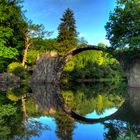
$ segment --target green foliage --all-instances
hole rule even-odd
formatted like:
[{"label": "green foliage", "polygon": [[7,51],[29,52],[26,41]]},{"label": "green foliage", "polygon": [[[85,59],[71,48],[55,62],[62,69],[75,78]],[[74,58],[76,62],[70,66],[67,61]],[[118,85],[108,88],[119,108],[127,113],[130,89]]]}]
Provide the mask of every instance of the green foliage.
[{"label": "green foliage", "polygon": [[29,78],[29,75],[27,71],[23,66],[21,63],[17,62],[12,62],[12,63],[8,65],[7,70],[7,72],[15,74],[17,76],[22,77],[20,78],[25,79]]},{"label": "green foliage", "polygon": [[114,49],[122,49],[127,47],[128,48],[139,48],[140,46],[140,22],[139,18],[140,14],[140,5],[139,0],[118,0],[117,3],[117,5],[113,12],[110,15],[109,21],[107,22],[105,27],[107,32],[107,40],[108,38],[111,44],[111,47]]},{"label": "green foliage", "polygon": [[[5,61],[7,61],[7,64],[11,62],[14,58],[15,60],[17,59],[21,60],[21,56],[24,43],[23,38],[23,33],[21,32],[21,28],[24,24],[25,26],[25,22],[23,13],[21,9],[21,1],[19,0],[14,1],[2,0],[4,1],[0,1],[0,59],[1,57],[0,61],[2,61],[1,63],[3,63]],[[5,67],[6,66],[2,67],[5,68]],[[3,65],[5,64],[1,64]]]},{"label": "green foliage", "polygon": [[96,105],[97,109],[96,110],[98,114],[102,114],[103,112],[103,96],[102,95],[98,95],[97,98],[97,107]]},{"label": "green foliage", "polygon": [[[15,89],[9,88],[7,92],[8,93],[0,92],[0,99],[0,138],[1,140],[20,139],[29,139],[29,137],[35,136],[39,136],[43,130],[49,130],[48,126],[40,123],[33,119],[28,118],[25,122],[22,110],[22,105],[23,105],[21,101],[22,96],[26,94],[28,91],[26,86],[21,85],[21,87],[17,89]],[[27,110],[28,115],[32,115],[32,117],[37,117],[41,115],[36,111],[38,110],[36,107],[35,102],[31,99],[27,99],[25,103]]]},{"label": "green foliage", "polygon": [[17,50],[18,54],[19,52],[21,53],[23,45],[23,38],[22,40],[23,35],[20,30],[20,28],[21,24],[25,24],[24,17],[23,19],[23,14],[21,10],[20,2],[19,0],[15,1],[11,1],[3,0],[5,1],[1,2],[0,9],[0,15],[1,13],[0,20],[0,27],[1,35],[0,33],[1,44],[0,46],[2,50],[0,51],[4,51],[3,47],[7,47],[7,50],[8,48],[10,52],[10,48],[8,47],[11,47],[11,51],[11,52],[15,52],[15,50],[12,50],[12,48]]},{"label": "green foliage", "polygon": [[0,49],[0,57],[12,59],[17,57],[18,53],[17,49],[9,47],[9,48],[4,47],[6,46],[1,46]]},{"label": "green foliage", "polygon": [[45,53],[49,51],[55,50],[56,52],[56,45],[57,47],[56,43],[56,39],[50,39],[36,38],[32,38],[31,41],[32,42],[27,54],[27,64],[30,66],[32,66],[36,64],[36,61],[39,56],[43,53]]},{"label": "green foliage", "polygon": [[6,59],[3,59],[3,57],[0,57],[0,72],[4,72],[6,70],[7,66],[9,63],[10,62]]},{"label": "green foliage", "polygon": [[7,70],[7,72],[12,73],[14,72],[15,68],[19,67],[23,67],[21,63],[17,62],[12,62],[12,63],[8,65]]},{"label": "green foliage", "polygon": [[17,101],[21,100],[22,96],[24,96],[26,92],[27,94],[29,89],[27,83],[25,84],[23,84],[23,81],[20,85],[20,88],[15,88],[17,89],[13,88],[8,88],[6,95],[7,98],[11,101],[17,102]]},{"label": "green foliage", "polygon": [[64,70],[62,77],[62,79],[67,79],[70,81],[76,81],[79,79],[81,79],[81,81],[85,79],[85,80],[88,79],[92,81],[97,81],[95,80],[101,81],[104,79],[109,79],[115,82],[119,81],[124,76],[123,73],[122,69],[119,63],[116,59],[112,58],[112,56],[108,54],[101,51],[85,51],[75,56],[65,65]]},{"label": "green foliage", "polygon": [[35,65],[36,63],[37,57],[42,53],[40,51],[36,50],[29,50],[27,54],[27,61],[28,65]]},{"label": "green foliage", "polygon": [[64,13],[63,17],[61,18],[61,22],[58,28],[58,32],[57,43],[58,41],[57,47],[58,47],[57,49],[60,55],[62,55],[67,52],[76,47],[77,45],[77,33],[75,23],[74,15],[72,10],[68,8]]},{"label": "green foliage", "polygon": [[[124,103],[123,94],[126,89],[123,86],[123,89],[121,89],[122,85],[120,86],[115,87],[115,85],[108,85],[106,86],[100,83],[97,87],[97,84],[96,86],[91,85],[91,88],[90,86],[80,85],[74,90],[63,90],[61,93],[63,97],[65,102],[68,106],[70,108],[78,113],[79,113],[82,115],[88,114],[94,111],[96,111],[98,115],[99,115],[103,114],[106,109],[113,108],[118,108],[122,105],[123,101]],[[73,84],[72,86],[74,86]]]},{"label": "green foliage", "polygon": [[111,121],[107,123],[105,123],[105,127],[108,128],[108,132],[105,133],[105,139],[108,140],[113,140],[111,139],[116,140],[138,140],[139,138],[137,134],[138,134],[137,129],[136,131],[137,127],[136,126],[129,123],[125,123],[120,121],[113,120],[115,121]]},{"label": "green foliage", "polygon": [[[42,110],[40,110],[36,107],[36,103],[34,98],[28,98],[28,100],[26,102],[26,110],[29,116],[32,117],[40,117],[40,115],[45,115],[40,111]],[[27,92],[26,91],[26,93],[27,93]]]},{"label": "green foliage", "polygon": [[10,100],[15,102],[21,99],[21,97],[16,96],[12,90],[13,89],[8,89],[7,94],[7,98]]},{"label": "green foliage", "polygon": [[72,140],[73,132],[75,127],[75,123],[74,123],[73,119],[72,119],[65,114],[64,112],[60,111],[55,115],[55,121],[57,125],[56,130],[57,131],[55,131],[58,138],[62,140],[65,140],[67,138],[68,140]]},{"label": "green foliage", "polygon": [[32,21],[29,21],[28,23],[28,27],[26,31],[25,31],[28,35],[29,37],[30,35],[30,38],[40,39],[44,38],[46,34],[49,36],[50,36],[52,32],[50,32],[46,31],[44,25],[42,24],[33,24]]},{"label": "green foliage", "polygon": [[17,114],[17,109],[14,105],[10,104],[7,104],[0,106],[0,139],[5,139],[5,136],[9,135],[11,132],[12,131],[11,126],[8,125],[10,125],[9,120],[11,121],[12,119],[13,121],[12,117],[15,117],[16,112]]},{"label": "green foliage", "polygon": [[56,39],[45,39],[37,38],[33,38],[32,41],[31,48],[29,49],[33,50],[37,50],[42,52],[43,51],[47,51],[56,50]]},{"label": "green foliage", "polygon": [[10,104],[6,104],[8,105],[2,105],[0,108],[0,118],[2,118],[4,116],[8,116],[12,115],[16,112],[16,108]]}]

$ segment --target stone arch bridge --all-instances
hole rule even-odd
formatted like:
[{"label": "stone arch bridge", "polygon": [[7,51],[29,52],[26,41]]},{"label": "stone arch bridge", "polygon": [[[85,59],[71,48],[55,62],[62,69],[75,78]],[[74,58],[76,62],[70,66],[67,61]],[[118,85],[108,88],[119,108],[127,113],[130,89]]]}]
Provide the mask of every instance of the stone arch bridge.
[{"label": "stone arch bridge", "polygon": [[126,53],[117,53],[108,48],[105,48],[94,45],[88,45],[77,48],[76,48],[70,51],[62,57],[57,56],[56,54],[52,52],[42,55],[37,62],[36,67],[35,67],[32,75],[31,82],[36,83],[54,83],[56,84],[60,82],[60,78],[63,71],[63,69],[66,63],[74,56],[84,51],[91,50],[96,50],[105,52],[111,54],[112,56],[113,57],[117,59],[121,65],[126,75],[129,87],[140,87],[140,59],[137,57],[133,57],[136,59],[131,60],[131,63],[125,63],[123,58],[125,54]]}]

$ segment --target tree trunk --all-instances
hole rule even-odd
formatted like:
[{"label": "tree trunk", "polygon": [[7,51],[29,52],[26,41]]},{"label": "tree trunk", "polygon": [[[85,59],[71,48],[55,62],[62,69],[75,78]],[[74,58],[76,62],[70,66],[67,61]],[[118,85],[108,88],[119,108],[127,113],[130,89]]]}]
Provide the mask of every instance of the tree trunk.
[{"label": "tree trunk", "polygon": [[23,57],[22,64],[24,67],[27,60],[27,54],[29,46],[31,45],[30,40],[28,35],[25,35],[25,40],[24,44],[25,48],[23,52]]},{"label": "tree trunk", "polygon": [[23,116],[23,122],[25,122],[27,120],[28,116],[27,112],[26,111],[26,95],[22,96],[22,100],[21,98],[22,102],[22,106]]}]

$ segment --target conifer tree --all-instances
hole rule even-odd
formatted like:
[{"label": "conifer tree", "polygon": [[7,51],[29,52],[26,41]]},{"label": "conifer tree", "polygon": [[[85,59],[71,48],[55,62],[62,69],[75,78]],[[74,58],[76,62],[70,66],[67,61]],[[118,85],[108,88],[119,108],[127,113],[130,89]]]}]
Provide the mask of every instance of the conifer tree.
[{"label": "conifer tree", "polygon": [[62,19],[61,17],[61,22],[58,28],[58,38],[57,36],[58,50],[59,54],[62,55],[67,52],[76,47],[77,45],[77,34],[78,34],[76,30],[76,25],[75,25],[76,23],[73,12],[72,10],[68,8],[64,13]]}]

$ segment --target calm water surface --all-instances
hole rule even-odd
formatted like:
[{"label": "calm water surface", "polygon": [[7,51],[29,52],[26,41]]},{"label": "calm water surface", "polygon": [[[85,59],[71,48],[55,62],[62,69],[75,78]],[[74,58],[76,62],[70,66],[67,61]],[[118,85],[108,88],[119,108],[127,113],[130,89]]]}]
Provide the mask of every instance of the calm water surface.
[{"label": "calm water surface", "polygon": [[9,87],[5,89],[1,87],[0,96],[0,140],[87,140],[135,140],[140,139],[140,88],[131,88],[127,89],[124,83],[116,85],[100,84],[94,84],[87,85],[81,84],[78,86],[64,86],[60,88],[58,85],[31,85],[30,87],[22,85],[18,88]]}]

